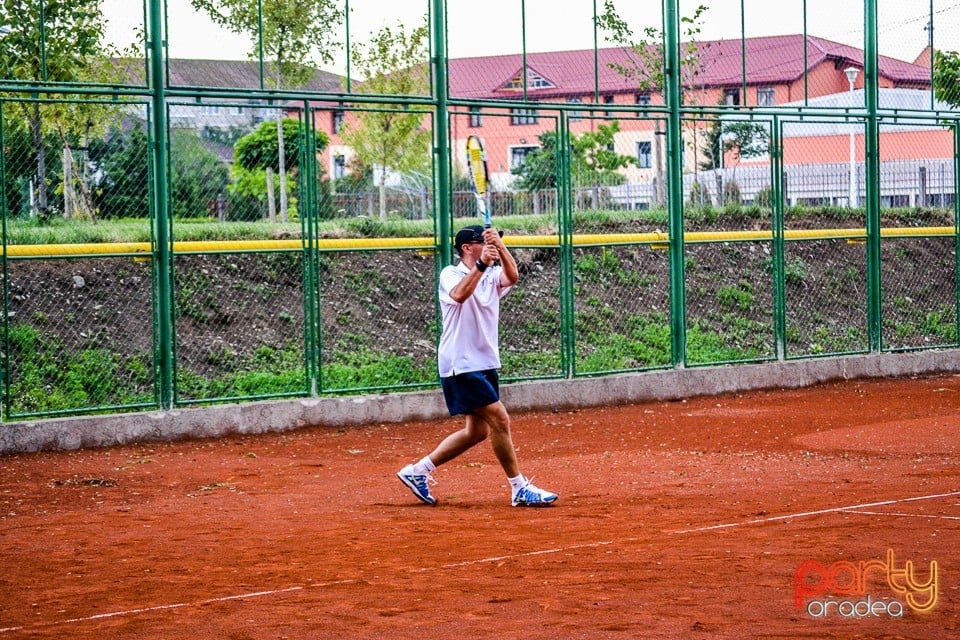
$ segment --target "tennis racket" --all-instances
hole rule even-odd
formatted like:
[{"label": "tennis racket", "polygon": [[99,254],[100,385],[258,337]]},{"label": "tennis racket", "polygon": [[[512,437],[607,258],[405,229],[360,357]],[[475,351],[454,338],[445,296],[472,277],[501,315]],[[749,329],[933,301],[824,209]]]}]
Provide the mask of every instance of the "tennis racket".
[{"label": "tennis racket", "polygon": [[469,135],[466,143],[467,165],[474,194],[477,200],[478,209],[483,218],[484,227],[489,228],[491,224],[491,214],[487,203],[488,183],[489,182],[486,157],[481,140],[476,135]]}]

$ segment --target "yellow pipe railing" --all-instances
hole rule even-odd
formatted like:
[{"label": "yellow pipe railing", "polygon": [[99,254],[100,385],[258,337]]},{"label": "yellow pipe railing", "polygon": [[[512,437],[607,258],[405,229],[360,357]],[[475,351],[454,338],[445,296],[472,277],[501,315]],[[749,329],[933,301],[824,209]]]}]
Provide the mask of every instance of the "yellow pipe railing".
[{"label": "yellow pipe railing", "polygon": [[[104,255],[131,255],[151,253],[151,244],[147,242],[10,245],[5,246],[7,258],[37,257],[74,257]],[[227,253],[265,251],[295,251],[303,249],[303,242],[298,239],[281,240],[187,241],[173,242],[173,252],[179,254],[204,253]],[[428,249],[434,248],[434,239],[430,237],[414,238],[377,238],[321,239],[315,241],[316,248],[322,251],[355,250]],[[598,234],[574,234],[573,241],[574,246],[594,246],[620,244],[648,244],[661,245],[669,242],[669,233],[655,231],[642,233]],[[688,232],[683,235],[685,243],[702,243],[744,241],[771,241],[773,236],[770,230]],[[866,229],[804,229],[784,231],[784,240],[847,239],[861,239],[866,237]],[[881,237],[889,238],[904,237],[953,236],[956,232],[955,227],[902,227],[881,229]],[[559,246],[559,240],[556,235],[535,235],[525,236],[509,235],[504,237],[504,242],[512,246],[533,248]]]}]

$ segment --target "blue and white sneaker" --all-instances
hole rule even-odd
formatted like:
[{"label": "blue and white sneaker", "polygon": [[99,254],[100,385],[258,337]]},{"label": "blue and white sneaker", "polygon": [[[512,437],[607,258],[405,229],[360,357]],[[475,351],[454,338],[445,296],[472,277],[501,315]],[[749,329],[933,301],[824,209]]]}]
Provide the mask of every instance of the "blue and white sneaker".
[{"label": "blue and white sneaker", "polygon": [[435,505],[437,500],[431,495],[428,484],[435,482],[429,474],[425,475],[414,474],[413,465],[408,465],[397,473],[398,478],[407,486],[418,499],[427,504],[431,505]]},{"label": "blue and white sneaker", "polygon": [[539,507],[547,506],[557,500],[558,495],[547,491],[536,486],[529,481],[525,486],[520,489],[513,495],[512,506]]}]

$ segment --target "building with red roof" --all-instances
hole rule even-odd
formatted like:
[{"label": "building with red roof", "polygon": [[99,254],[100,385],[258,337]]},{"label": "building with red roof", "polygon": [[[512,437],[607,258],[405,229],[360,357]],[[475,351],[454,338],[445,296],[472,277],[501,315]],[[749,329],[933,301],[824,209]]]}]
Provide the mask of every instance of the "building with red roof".
[{"label": "building with red roof", "polygon": [[[560,110],[567,111],[572,136],[595,129],[601,123],[617,120],[620,129],[615,138],[614,151],[637,158],[637,166],[624,170],[628,183],[649,183],[659,176],[663,162],[661,92],[655,81],[640,80],[657,74],[644,69],[641,56],[628,48],[608,48],[460,58],[448,60],[449,97],[454,106],[450,122],[451,144],[458,171],[465,173],[462,163],[467,135],[478,135],[484,141],[494,189],[508,189],[514,178],[511,171],[540,146],[539,135],[557,129]],[[739,108],[774,108],[786,104],[816,107],[820,98],[863,88],[863,50],[807,34],[700,42],[683,48],[684,61],[681,73],[684,105],[693,109],[729,105]],[[931,87],[931,66],[922,53],[914,63],[881,56],[878,62],[878,85],[883,89],[927,90]],[[684,122],[684,171],[693,172],[701,162],[705,131],[715,119],[713,115],[691,116]],[[329,121],[331,143],[325,160],[330,176],[341,176],[352,152],[336,136],[335,123],[350,114],[334,112]],[[856,69],[857,77],[851,88],[847,69]],[[488,102],[489,106],[468,105],[466,101]],[[620,72],[622,68],[630,69],[633,76]],[[854,94],[862,101],[863,91]]]}]

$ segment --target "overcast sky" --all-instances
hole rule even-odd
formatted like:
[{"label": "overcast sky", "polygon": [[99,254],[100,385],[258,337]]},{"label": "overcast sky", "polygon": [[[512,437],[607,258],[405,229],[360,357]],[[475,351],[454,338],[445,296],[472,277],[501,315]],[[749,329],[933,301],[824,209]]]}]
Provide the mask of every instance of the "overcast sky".
[{"label": "overcast sky", "polygon": [[[522,51],[521,24],[526,23],[528,51],[592,48],[594,41],[592,22],[594,0],[525,0],[482,0],[483,13],[470,12],[471,3],[460,0],[448,0],[449,56],[454,57],[512,53]],[[863,0],[680,0],[681,15],[692,15],[698,3],[707,6],[698,40],[737,38],[741,32],[741,2],[745,9],[743,24],[747,37],[803,33],[803,6],[807,6],[807,33],[861,48],[863,43]],[[960,0],[878,0],[880,53],[912,62],[928,43],[929,34],[926,27],[933,5],[935,47],[950,50],[960,50]],[[225,59],[245,59],[252,46],[248,38],[218,28],[203,14],[193,10],[188,0],[168,0],[170,57]],[[384,25],[417,25],[429,6],[428,0],[351,0],[350,30],[352,42],[363,41]],[[110,38],[120,46],[132,42],[134,29],[143,25],[141,2],[133,0],[102,0]],[[660,0],[614,0],[619,12],[639,33],[645,26],[660,26]],[[328,69],[342,74],[345,67],[342,55],[338,66]],[[603,0],[595,0],[602,10]]]}]

